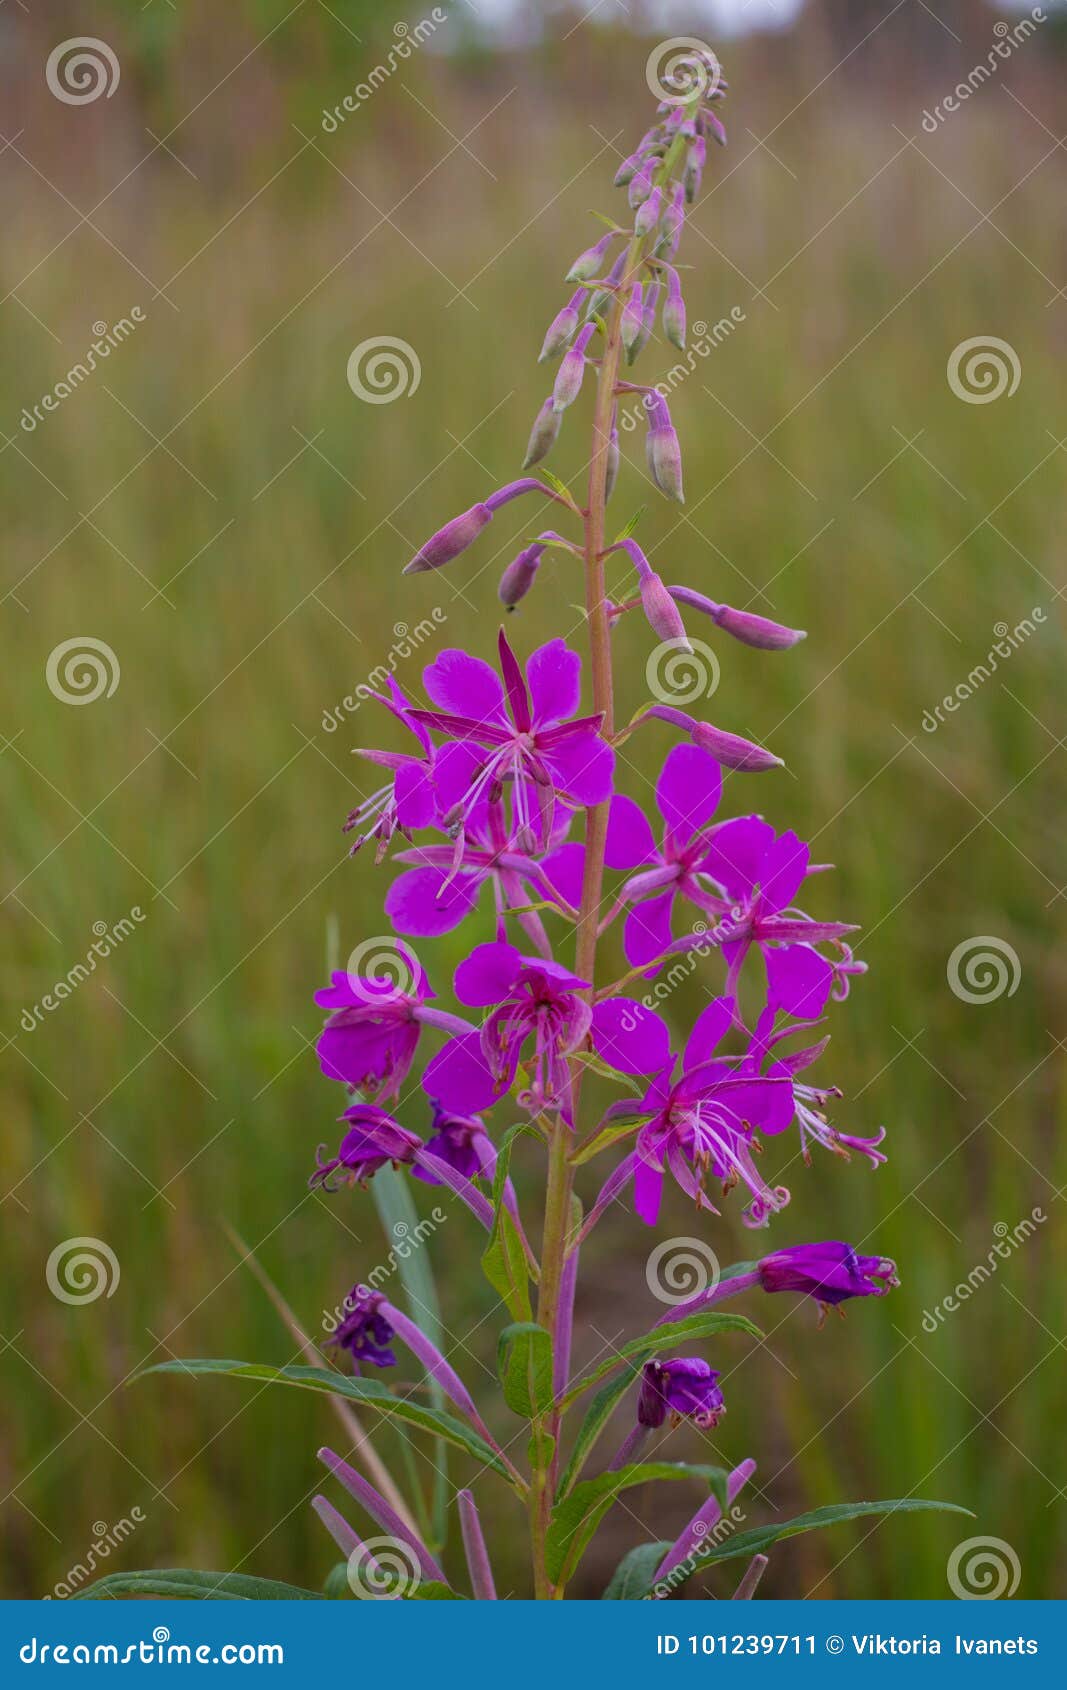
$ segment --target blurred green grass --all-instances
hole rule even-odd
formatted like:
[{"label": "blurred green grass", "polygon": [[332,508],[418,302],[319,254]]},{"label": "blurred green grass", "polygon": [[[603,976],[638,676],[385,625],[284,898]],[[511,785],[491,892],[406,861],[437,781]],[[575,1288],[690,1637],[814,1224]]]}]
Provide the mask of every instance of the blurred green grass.
[{"label": "blurred green grass", "polygon": [[[147,1513],[121,1564],[237,1565],[315,1585],[331,1557],[305,1506],[328,1416],[320,1405],[178,1380],[120,1384],[144,1360],[191,1353],[289,1360],[293,1346],[222,1229],[238,1228],[309,1326],[384,1255],[369,1200],[310,1198],[303,1183],[337,1104],[308,1050],[332,917],[344,952],[381,929],[387,870],[347,860],[339,825],[363,781],[349,748],[382,732],[366,705],[334,734],[321,721],[436,606],[445,643],[486,650],[496,625],[495,579],[525,530],[509,515],[448,576],[399,581],[400,566],[427,532],[515,472],[546,380],[533,361],[566,262],[590,236],[589,207],[611,210],[613,157],[645,126],[644,43],[589,28],[526,57],[421,53],[334,136],[316,124],[389,41],[393,11],[345,11],[363,46],[323,14],[288,23],[179,129],[170,130],[286,10],[249,6],[209,31],[203,10],[139,26],[100,6],[97,25],[123,56],[125,98],[72,110],[25,82],[17,144],[0,161],[12,215],[3,257],[5,620],[1,777],[7,822],[2,1243],[4,1594],[42,1595],[87,1551],[96,1523]],[[727,786],[730,801],[812,836],[837,873],[813,888],[817,910],[861,920],[871,975],[834,1014],[826,1071],[845,1093],[839,1125],[888,1127],[889,1166],[789,1165],[793,1203],[770,1237],[847,1236],[898,1258],[904,1286],[813,1337],[808,1309],[761,1308],[769,1346],[722,1356],[730,1412],[711,1442],[724,1459],[759,1458],[752,1522],[838,1499],[916,1493],[960,1501],[1021,1556],[1024,1596],[1061,1594],[1063,1469],[1059,1190],[1062,1185],[1062,711],[1062,402],[1065,312],[1054,143],[1057,61],[1043,49],[1010,69],[1020,106],[991,91],[932,138],[918,128],[927,92],[901,83],[882,40],[806,98],[833,60],[814,23],[798,35],[731,46],[731,152],[717,158],[685,252],[690,321],[745,317],[674,393],[689,503],[681,514],[652,498],[632,436],[614,517],[647,504],[641,537],[671,578],[810,630],[807,642],[783,658],[725,648],[713,719],[772,743],[788,771]],[[764,1589],[773,1594],[941,1596],[957,1524],[927,1519],[799,1541],[778,1552]],[[620,1212],[590,1250],[577,1343],[589,1356],[643,1305],[646,1238]],[[452,1223],[431,1247],[462,1371],[488,1385],[499,1317],[479,1280],[473,1240]],[[423,365],[418,393],[385,408],[360,405],[344,379],[352,346],[376,333],[409,340]],[[63,706],[44,685],[47,653],[83,632],[108,641],[122,662],[117,693],[83,710]],[[114,1297],[68,1308],[47,1293],[44,1262],[56,1241],[81,1234],[108,1241],[122,1265]],[[952,347],[978,333],[1010,341],[1022,363],[1020,391],[985,407],[961,404],[944,378]],[[945,965],[957,943],[983,933],[1012,945],[1022,966],[1015,995],[971,1006],[948,991]],[[603,1527],[575,1593],[596,1594],[626,1546],[685,1517],[684,1500],[644,1495]],[[148,320],[28,437],[17,421],[109,322],[137,303]],[[921,718],[989,652],[998,621],[1013,626],[1039,605],[1048,621],[935,735]],[[115,956],[31,1034],[18,1018],[135,904],[147,918]],[[924,1333],[929,1310],[1036,1205],[1050,1218],[957,1315]],[[580,638],[578,580],[541,582],[513,626],[523,650],[564,626]],[[486,1484],[504,1589],[525,1588],[521,1526]],[[623,625],[617,666],[625,705],[637,704],[647,639]],[[581,419],[571,413],[551,467],[577,477],[585,463]],[[725,1261],[752,1253],[732,1203],[710,1236]],[[668,740],[632,744],[629,786],[640,795]],[[424,950],[439,981],[472,941],[469,934]],[[704,998],[699,979],[670,1002],[680,1026]],[[643,380],[675,360],[661,345],[645,354]],[[678,1200],[663,1233],[695,1230]],[[397,676],[417,689],[421,652]]]}]

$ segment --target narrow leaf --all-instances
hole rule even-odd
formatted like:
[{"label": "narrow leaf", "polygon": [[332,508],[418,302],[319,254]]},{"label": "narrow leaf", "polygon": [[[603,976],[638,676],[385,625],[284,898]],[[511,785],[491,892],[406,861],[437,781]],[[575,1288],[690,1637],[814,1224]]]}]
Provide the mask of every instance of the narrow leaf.
[{"label": "narrow leaf", "polygon": [[125,1595],[220,1600],[322,1600],[321,1593],[286,1583],[245,1574],[202,1571],[187,1569],[161,1569],[110,1574],[74,1595],[75,1600],[107,1599]]},{"label": "narrow leaf", "polygon": [[554,1509],[546,1539],[545,1552],[546,1570],[554,1583],[565,1583],[571,1576],[602,1518],[622,1491],[647,1482],[661,1480],[696,1479],[705,1483],[724,1499],[727,1476],[721,1468],[664,1462],[650,1462],[630,1465],[578,1483],[568,1497]]},{"label": "narrow leaf", "polygon": [[689,1341],[727,1331],[739,1331],[758,1338],[762,1337],[760,1330],[744,1317],[708,1309],[665,1324],[629,1342],[582,1380],[572,1387],[561,1401],[560,1407],[565,1408],[592,1385],[624,1363],[633,1363],[633,1371],[651,1356],[673,1347],[676,1343]]}]

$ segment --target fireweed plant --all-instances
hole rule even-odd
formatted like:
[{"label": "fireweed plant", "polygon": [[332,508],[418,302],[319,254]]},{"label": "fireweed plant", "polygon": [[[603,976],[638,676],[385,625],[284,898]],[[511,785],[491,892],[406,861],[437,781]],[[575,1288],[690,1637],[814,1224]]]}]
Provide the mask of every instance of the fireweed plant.
[{"label": "fireweed plant", "polygon": [[[826,1047],[821,1018],[864,969],[847,942],[853,926],[806,913],[810,848],[754,813],[722,817],[723,772],[766,772],[780,760],[761,746],[655,698],[619,722],[612,662],[612,627],[622,616],[643,613],[663,657],[691,652],[682,612],[699,615],[727,636],[772,654],[795,645],[802,633],[662,579],[628,529],[611,540],[605,518],[618,467],[617,403],[636,394],[646,410],[648,471],[662,495],[682,502],[682,454],[664,397],[623,377],[660,326],[674,347],[686,347],[686,314],[676,256],[711,141],[726,140],[716,109],[727,89],[713,55],[694,52],[676,63],[655,122],[614,177],[632,212],[578,256],[565,279],[574,290],[547,330],[540,359],[557,363],[553,389],[536,417],[523,470],[542,463],[577,403],[593,389],[588,491],[582,506],[553,475],[522,476],[447,523],[417,551],[405,574],[450,567],[512,500],[549,501],[574,537],[542,529],[503,572],[498,597],[510,611],[548,574],[584,569],[590,706],[582,706],[582,655],[557,636],[521,663],[502,630],[493,663],[461,650],[444,650],[422,675],[428,707],[416,707],[393,682],[379,701],[409,736],[403,752],[362,750],[384,782],[348,819],[355,852],[373,840],[379,862],[402,840],[384,907],[400,939],[383,960],[381,941],[367,941],[315,1000],[328,1016],[317,1050],[323,1073],[348,1093],[337,1141],[320,1151],[311,1185],[324,1192],[366,1185],[388,1167],[453,1193],[483,1233],[482,1269],[510,1317],[497,1345],[502,1398],[527,1429],[499,1443],[437,1339],[437,1318],[413,1319],[380,1290],[356,1285],[344,1299],[331,1342],[353,1370],[196,1361],[164,1364],[166,1370],[226,1372],[323,1389],[375,1417],[433,1435],[439,1469],[446,1443],[460,1446],[526,1510],[535,1597],[561,1598],[603,1516],[623,1490],[650,1482],[684,1481],[705,1495],[680,1536],[631,1549],[604,1594],[618,1598],[665,1597],[698,1568],[736,1557],[748,1562],[736,1595],[751,1598],[775,1539],[862,1514],[942,1506],[915,1500],[825,1507],[787,1523],[738,1531],[735,1500],[756,1469],[748,1458],[730,1471],[647,1456],[651,1441],[683,1422],[709,1433],[727,1408],[718,1370],[705,1352],[759,1329],[722,1305],[744,1293],[797,1294],[826,1311],[897,1285],[895,1263],[837,1240],[794,1243],[703,1276],[636,1335],[579,1374],[571,1368],[571,1341],[581,1249],[609,1205],[630,1205],[640,1226],[656,1226],[665,1183],[675,1182],[704,1216],[732,1193],[755,1235],[780,1218],[790,1195],[759,1172],[760,1139],[797,1130],[805,1162],[814,1148],[882,1163],[881,1138],[841,1133],[826,1117],[836,1090],[802,1078]],[[319,1458],[381,1535],[363,1538],[325,1495],[312,1504],[345,1560],[328,1588],[343,1594],[494,1599],[497,1588],[473,1492],[455,1498],[468,1576],[442,1566],[444,1528],[419,1494],[409,1500],[350,1417],[355,1453],[376,1483],[327,1448]],[[491,884],[496,937],[471,949],[452,980],[459,1012],[441,1006],[412,944],[453,931],[478,909]],[[654,788],[655,820],[615,787],[619,748],[658,720],[672,738]],[[684,1039],[650,1006],[648,983],[681,956],[707,977],[709,1000]],[[113,1576],[109,1587],[191,1594],[314,1594],[237,1575],[172,1573]],[[510,1176],[513,1152],[524,1137],[535,1139],[547,1169],[538,1247]],[[421,1076],[423,1132],[401,1123],[393,1112],[416,1091],[410,1072],[432,1047]],[[628,969],[608,980],[599,941],[618,922]],[[597,1446],[624,1398],[631,1426],[613,1456]],[[406,1350],[427,1378],[389,1386]],[[592,1087],[616,1092],[603,1109],[588,1105]]]}]

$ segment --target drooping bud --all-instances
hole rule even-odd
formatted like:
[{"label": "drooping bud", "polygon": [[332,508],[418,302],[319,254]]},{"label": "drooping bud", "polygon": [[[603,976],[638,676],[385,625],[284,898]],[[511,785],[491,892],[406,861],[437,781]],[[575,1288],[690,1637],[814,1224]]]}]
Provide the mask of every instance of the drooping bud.
[{"label": "drooping bud", "polygon": [[516,498],[535,491],[550,498],[556,497],[548,486],[535,478],[521,478],[509,483],[486,497],[485,505],[491,514]]},{"label": "drooping bud", "polygon": [[690,204],[694,201],[699,190],[706,159],[706,144],[702,136],[698,136],[691,144],[687,152],[684,176],[685,197]]},{"label": "drooping bud", "polygon": [[596,243],[584,251],[573,263],[565,278],[569,282],[578,282],[591,280],[600,273],[603,258],[610,245],[621,231],[610,230]]},{"label": "drooping bud", "polygon": [[561,354],[571,342],[579,326],[579,306],[584,297],[585,289],[579,289],[564,308],[554,318],[547,331],[538,358],[538,363]]},{"label": "drooping bud", "polygon": [[616,419],[616,414],[613,410],[611,429],[608,448],[605,484],[605,503],[611,498],[617,479],[620,462],[620,450],[618,429]]},{"label": "drooping bud", "polygon": [[605,279],[607,286],[590,291],[586,311],[586,322],[604,310],[612,296],[609,290],[618,286],[622,279],[626,264],[627,254],[625,250],[619,255]]},{"label": "drooping bud", "polygon": [[684,350],[686,342],[686,310],[678,272],[671,267],[668,272],[668,296],[663,312],[663,327],[668,339],[680,350]]},{"label": "drooping bud", "polygon": [[677,247],[685,221],[685,196],[683,184],[679,183],[676,187],[670,205],[664,214],[663,223],[664,231],[668,244],[673,248]]},{"label": "drooping bud", "polygon": [[713,112],[707,111],[703,114],[703,125],[706,134],[710,134],[720,146],[725,148],[727,144],[727,134],[723,124]]},{"label": "drooping bud", "polygon": [[468,547],[492,518],[493,511],[488,502],[475,505],[448,523],[428,540],[405,567],[403,574],[426,572],[449,564]]},{"label": "drooping bud", "polygon": [[628,351],[628,361],[632,364],[647,344],[654,330],[660,295],[662,290],[661,285],[658,281],[647,285],[644,291],[644,299],[639,333],[633,345]]},{"label": "drooping bud", "polygon": [[523,550],[506,568],[499,583],[498,594],[501,603],[510,611],[523,599],[532,586],[546,548],[542,542],[535,542]]},{"label": "drooping bud", "polygon": [[667,704],[654,704],[645,708],[630,726],[635,727],[649,716],[662,719],[680,728],[689,735],[699,748],[707,751],[725,766],[740,772],[759,772],[782,765],[782,760],[755,743],[717,728],[712,724],[699,721],[683,710]]},{"label": "drooping bud", "polygon": [[660,576],[655,572],[639,544],[632,538],[626,538],[608,549],[626,551],[638,574],[641,605],[650,626],[660,640],[668,641],[687,652],[692,650],[679,612]]},{"label": "drooping bud", "polygon": [[684,504],[680,447],[677,435],[672,425],[666,401],[654,389],[645,396],[644,402],[648,417],[646,444],[647,460],[652,477],[662,492]]},{"label": "drooping bud", "polygon": [[661,188],[656,187],[641,203],[634,221],[634,232],[640,239],[650,235],[657,227],[663,214],[663,196]]},{"label": "drooping bud", "polygon": [[628,201],[631,209],[636,210],[646,202],[652,191],[652,179],[659,160],[651,156],[643,161],[630,182],[628,192]]},{"label": "drooping bud", "polygon": [[554,408],[551,394],[545,401],[537,414],[530,436],[526,454],[522,467],[526,469],[543,460],[556,442],[561,428],[561,415]]},{"label": "drooping bud", "polygon": [[629,185],[643,162],[641,148],[625,158],[614,176],[614,185],[618,187]]},{"label": "drooping bud", "polygon": [[629,355],[640,334],[642,325],[642,307],[643,291],[640,282],[635,282],[622,314],[620,329],[622,343]]},{"label": "drooping bud", "polygon": [[672,598],[709,616],[719,627],[742,643],[762,650],[777,650],[788,649],[806,637],[805,631],[793,629],[758,615],[716,603],[693,589],[672,586],[669,590]]},{"label": "drooping bud", "polygon": [[588,323],[580,330],[576,339],[562,360],[553,390],[553,407],[559,413],[575,401],[580,391],[584,375],[586,348],[596,328],[595,323]]}]

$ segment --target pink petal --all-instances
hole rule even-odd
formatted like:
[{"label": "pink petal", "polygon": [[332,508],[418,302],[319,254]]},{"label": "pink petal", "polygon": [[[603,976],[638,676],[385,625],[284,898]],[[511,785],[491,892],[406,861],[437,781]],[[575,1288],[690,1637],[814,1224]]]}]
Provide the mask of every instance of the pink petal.
[{"label": "pink petal", "polygon": [[774,838],[774,829],[759,816],[752,815],[727,822],[717,829],[709,849],[702,859],[700,867],[723,885],[730,899],[739,900],[747,898],[759,878],[764,857]]},{"label": "pink petal", "polygon": [[432,702],[441,710],[501,724],[505,721],[503,688],[498,674],[488,663],[461,650],[450,648],[442,652],[436,660],[423,671],[423,683]]},{"label": "pink petal", "polygon": [[638,967],[662,955],[672,941],[671,914],[675,894],[673,887],[659,897],[648,899],[634,906],[627,916],[624,929],[624,948],[627,959],[632,966]]},{"label": "pink petal", "polygon": [[735,1000],[730,997],[719,997],[707,1005],[695,1022],[685,1049],[683,1067],[687,1070],[708,1061],[732,1024],[735,1011]]},{"label": "pink petal", "polygon": [[618,794],[612,801],[607,832],[605,855],[606,866],[614,870],[629,870],[656,860],[658,854],[650,825],[640,806],[632,798]]},{"label": "pink petal", "polygon": [[490,942],[479,946],[457,968],[454,981],[456,994],[462,1002],[472,1006],[487,1006],[500,1004],[508,995],[522,964],[521,955],[513,945],[500,942]]},{"label": "pink petal", "polygon": [[784,833],[770,846],[764,858],[760,878],[762,910],[776,913],[789,907],[805,877],[810,857],[810,850],[792,830]]},{"label": "pink petal", "polygon": [[450,881],[448,871],[435,866],[423,866],[402,874],[389,889],[385,901],[385,911],[397,932],[411,936],[437,936],[455,928],[475,908],[482,881],[482,876],[462,873]]},{"label": "pink petal", "polygon": [[593,1013],[593,1044],[600,1056],[613,1067],[625,1073],[647,1075],[659,1071],[670,1059],[670,1036],[667,1026],[656,1012],[639,1003],[624,997],[604,999],[595,1005]]},{"label": "pink petal", "polygon": [[580,684],[581,660],[578,654],[567,647],[562,639],[555,639],[534,652],[527,665],[527,679],[532,700],[535,727],[540,728],[562,721],[576,714],[580,705]]},{"label": "pink petal", "polygon": [[562,740],[548,752],[542,753],[542,759],[551,776],[555,789],[583,805],[595,805],[611,797],[615,755],[614,750],[594,732],[580,732],[572,737]]},{"label": "pink petal", "polygon": [[771,1000],[788,1013],[805,1020],[815,1020],[821,1015],[827,1003],[833,982],[833,971],[827,960],[809,946],[797,944],[766,950],[765,956]]},{"label": "pink petal", "polygon": [[721,768],[717,760],[693,744],[680,744],[673,748],[666,759],[656,789],[657,803],[665,822],[667,834],[679,848],[684,846],[695,832],[710,821],[720,802],[722,790]]},{"label": "pink petal", "polygon": [[474,1032],[451,1040],[443,1046],[427,1066],[422,1079],[423,1089],[446,1109],[468,1114],[490,1107],[508,1087],[497,1084],[482,1052],[480,1034]]}]

